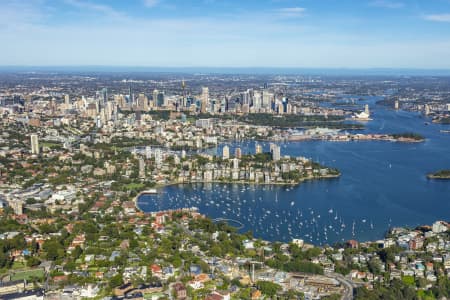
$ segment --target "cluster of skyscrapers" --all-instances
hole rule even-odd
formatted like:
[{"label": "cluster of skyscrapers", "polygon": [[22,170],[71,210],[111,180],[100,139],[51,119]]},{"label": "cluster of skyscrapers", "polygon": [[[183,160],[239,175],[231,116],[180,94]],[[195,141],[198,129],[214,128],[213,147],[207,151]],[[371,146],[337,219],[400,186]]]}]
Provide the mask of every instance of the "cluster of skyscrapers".
[{"label": "cluster of skyscrapers", "polygon": [[249,89],[243,92],[239,92],[222,95],[211,95],[208,87],[202,87],[200,95],[195,96],[186,93],[184,80],[182,83],[182,95],[177,94],[168,96],[164,91],[155,89],[150,93],[141,93],[135,94],[131,86],[129,87],[128,94],[118,94],[110,95],[105,87],[96,93],[94,97],[87,97],[84,96],[73,99],[68,95],[64,95],[64,100],[60,107],[66,111],[75,111],[86,117],[90,117],[96,119],[96,123],[99,128],[108,122],[118,120],[118,116],[119,111],[125,111],[144,112],[154,110],[187,111],[195,113],[209,114],[232,113],[275,113],[279,114],[292,113],[296,113],[296,107],[291,105],[288,98],[281,95],[277,95],[265,87],[259,90],[253,89]]}]

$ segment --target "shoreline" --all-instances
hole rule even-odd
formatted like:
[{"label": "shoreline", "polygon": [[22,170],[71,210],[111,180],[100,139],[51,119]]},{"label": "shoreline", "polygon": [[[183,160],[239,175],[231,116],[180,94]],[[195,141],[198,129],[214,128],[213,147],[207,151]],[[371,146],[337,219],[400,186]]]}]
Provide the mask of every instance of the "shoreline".
[{"label": "shoreline", "polygon": [[429,173],[425,176],[429,179],[442,180],[450,180],[450,170],[446,169],[442,169],[431,173]]},{"label": "shoreline", "polygon": [[384,141],[389,142],[410,143],[418,143],[425,142],[425,139],[418,139],[406,138],[400,137],[396,138],[392,136],[387,136],[355,135],[350,136],[346,135],[338,135],[336,136],[317,136],[319,137],[311,136],[290,136],[284,139],[290,142],[315,141],[320,141],[343,142],[348,142],[371,141]]},{"label": "shoreline", "polygon": [[426,176],[428,179],[439,180],[450,180],[450,176],[443,176],[431,174],[429,174]]},{"label": "shoreline", "polygon": [[169,186],[177,185],[202,184],[214,183],[217,184],[236,184],[245,185],[274,186],[290,186],[292,187],[297,186],[306,181],[319,180],[338,179],[341,175],[341,173],[334,175],[325,175],[317,177],[309,177],[303,178],[297,182],[275,182],[267,183],[263,182],[245,181],[222,181],[218,180],[208,181],[201,180],[201,181],[174,182],[172,182],[165,184],[159,184],[155,185],[154,189],[156,190],[156,193],[151,193],[147,190],[142,191],[137,194],[133,199],[136,209],[144,213],[152,213],[150,212],[145,212],[139,207],[138,202],[138,197],[145,195],[156,195],[160,194],[159,190],[163,189]]}]

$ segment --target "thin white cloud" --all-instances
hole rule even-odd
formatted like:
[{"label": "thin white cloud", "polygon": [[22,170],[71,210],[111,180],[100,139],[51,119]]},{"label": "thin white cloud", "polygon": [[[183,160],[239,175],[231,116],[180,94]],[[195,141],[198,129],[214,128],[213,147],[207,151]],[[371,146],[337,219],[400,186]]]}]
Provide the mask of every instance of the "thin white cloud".
[{"label": "thin white cloud", "polygon": [[65,4],[66,3],[72,6],[80,9],[84,9],[103,14],[104,15],[111,17],[121,17],[124,15],[111,7],[107,5],[92,3],[92,2],[77,0],[65,0]]},{"label": "thin white cloud", "polygon": [[299,17],[303,16],[306,10],[305,8],[299,7],[288,7],[290,8],[285,8],[277,9],[276,12],[279,16],[286,17]]},{"label": "thin white cloud", "polygon": [[46,19],[47,15],[46,7],[42,6],[42,1],[38,0],[23,1],[17,0],[10,0],[12,1],[4,2],[0,1],[0,25],[11,27],[20,27],[26,24],[37,24]]},{"label": "thin white cloud", "polygon": [[393,9],[397,9],[402,8],[406,5],[402,2],[393,1],[387,0],[374,0],[369,3],[370,6],[384,8]]},{"label": "thin white cloud", "polygon": [[448,14],[434,14],[426,15],[422,18],[429,21],[440,22],[450,22],[450,13],[446,13]]},{"label": "thin white cloud", "polygon": [[[91,5],[95,0],[70,0],[72,5],[65,7],[82,15],[89,14],[99,16],[88,23],[68,18],[60,23],[50,22],[54,13],[50,8],[46,8],[45,0],[0,0],[0,31],[1,43],[9,47],[0,47],[0,65],[130,65],[153,66],[248,66],[359,67],[387,67],[450,68],[450,42],[443,42],[430,31],[430,36],[419,35],[411,41],[406,37],[387,40],[385,35],[371,35],[366,32],[360,34],[344,31],[337,26],[333,28],[309,25],[298,22],[285,22],[282,13],[297,17],[305,15],[308,11],[298,6],[277,10],[271,9],[232,16],[172,17],[149,18],[127,15],[119,22],[113,17],[117,12],[113,7],[101,5]],[[129,43],[119,43],[116,38],[121,36],[133,41],[139,41],[139,47],[130,47]],[[422,16],[437,21],[450,20],[440,15]],[[279,55],[282,48],[284,55]]]},{"label": "thin white cloud", "polygon": [[149,8],[157,6],[160,2],[160,0],[143,0],[143,2],[146,7],[151,7]]}]

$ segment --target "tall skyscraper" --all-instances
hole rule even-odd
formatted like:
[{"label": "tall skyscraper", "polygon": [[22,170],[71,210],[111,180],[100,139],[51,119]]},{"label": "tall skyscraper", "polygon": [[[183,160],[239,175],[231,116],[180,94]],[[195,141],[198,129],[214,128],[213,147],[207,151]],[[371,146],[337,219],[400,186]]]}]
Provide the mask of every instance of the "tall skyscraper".
[{"label": "tall skyscraper", "polygon": [[250,105],[252,101],[253,94],[253,90],[251,89],[246,90],[248,91],[243,92],[241,98],[242,96],[242,104],[246,104]]},{"label": "tall skyscraper", "polygon": [[273,101],[273,99],[274,95],[271,93],[265,90],[263,90],[262,99],[262,107],[265,108],[270,108]]},{"label": "tall skyscraper", "polygon": [[38,135],[36,134],[31,134],[30,138],[31,142],[31,153],[34,154],[39,154],[40,152],[39,146],[39,142]]},{"label": "tall skyscraper", "polygon": [[101,107],[105,107],[106,104],[108,100],[108,95],[107,88],[103,88],[101,92]]},{"label": "tall skyscraper", "polygon": [[157,100],[159,92],[157,89],[154,89],[152,96],[154,106],[157,106]]},{"label": "tall skyscraper", "polygon": [[201,113],[206,113],[207,111],[207,107],[209,103],[209,88],[207,87],[202,87],[201,102]]},{"label": "tall skyscraper", "polygon": [[64,97],[65,103],[65,107],[66,109],[70,109],[71,108],[70,97],[67,93]]},{"label": "tall skyscraper", "polygon": [[165,101],[165,97],[164,93],[155,89],[153,92],[153,104],[158,107],[161,107],[166,105]]},{"label": "tall skyscraper", "polygon": [[131,105],[133,105],[134,100],[134,96],[132,91],[132,87],[130,84],[129,89],[129,98],[128,103]]},{"label": "tall skyscraper", "polygon": [[282,99],[282,103],[283,113],[287,113],[288,111],[288,107],[289,101],[287,97],[283,97]]},{"label": "tall skyscraper", "polygon": [[224,113],[228,111],[227,99],[225,98],[223,98],[221,102],[221,106],[220,109],[221,113]]},{"label": "tall skyscraper", "polygon": [[148,100],[147,96],[143,93],[140,93],[138,97],[138,107],[140,110],[147,111],[148,109]]},{"label": "tall skyscraper", "polygon": [[253,100],[252,105],[255,109],[259,110],[261,108],[262,104],[262,96],[260,92],[254,92]]},{"label": "tall skyscraper", "polygon": [[182,90],[182,96],[181,105],[182,107],[186,107],[186,84],[184,79],[183,79],[181,84]]}]

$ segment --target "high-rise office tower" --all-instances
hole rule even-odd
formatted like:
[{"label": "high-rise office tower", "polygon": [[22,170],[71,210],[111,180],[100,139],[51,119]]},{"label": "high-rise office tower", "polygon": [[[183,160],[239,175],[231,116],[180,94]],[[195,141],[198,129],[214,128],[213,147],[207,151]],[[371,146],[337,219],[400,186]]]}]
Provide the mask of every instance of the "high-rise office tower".
[{"label": "high-rise office tower", "polygon": [[221,113],[224,113],[228,111],[228,107],[226,98],[223,98],[221,102],[221,106],[220,109]]},{"label": "high-rise office tower", "polygon": [[271,93],[265,90],[264,90],[262,94],[262,107],[265,108],[270,108],[273,101],[273,99],[274,95]]},{"label": "high-rise office tower", "polygon": [[157,100],[159,92],[157,89],[154,89],[152,96],[154,106],[157,106]]},{"label": "high-rise office tower", "polygon": [[182,96],[181,105],[182,107],[186,107],[187,106],[186,103],[187,102],[186,99],[186,84],[184,79],[183,79],[181,84],[182,90]]},{"label": "high-rise office tower", "polygon": [[71,105],[70,101],[70,97],[67,93],[64,97],[65,104],[65,108],[68,109],[69,109]]},{"label": "high-rise office tower", "polygon": [[165,101],[165,97],[164,93],[155,89],[153,92],[153,104],[158,107],[161,107],[166,105]]},{"label": "high-rise office tower", "polygon": [[209,102],[209,91],[208,87],[202,87],[201,102],[201,111],[202,113],[206,113],[208,104]]},{"label": "high-rise office tower", "polygon": [[108,100],[108,97],[107,88],[103,88],[101,92],[101,107],[105,107],[106,104]]},{"label": "high-rise office tower", "polygon": [[253,100],[252,105],[256,110],[257,108],[257,110],[261,108],[262,104],[262,96],[260,92],[254,92]]},{"label": "high-rise office tower", "polygon": [[288,111],[288,107],[289,101],[287,97],[283,97],[282,100],[282,105],[283,113],[287,113]]},{"label": "high-rise office tower", "polygon": [[166,100],[167,98],[165,96],[164,91],[163,93],[162,91],[158,93],[157,100],[157,105],[160,107],[167,106]]},{"label": "high-rise office tower", "polygon": [[148,100],[147,96],[143,93],[140,93],[138,97],[138,107],[140,110],[147,111],[148,109]]},{"label": "high-rise office tower", "polygon": [[128,103],[129,105],[133,105],[134,101],[134,97],[132,89],[132,87],[130,84],[129,88]]},{"label": "high-rise office tower", "polygon": [[249,89],[248,90],[242,93],[242,104],[246,104],[250,105],[252,101],[253,94],[253,90]]}]

